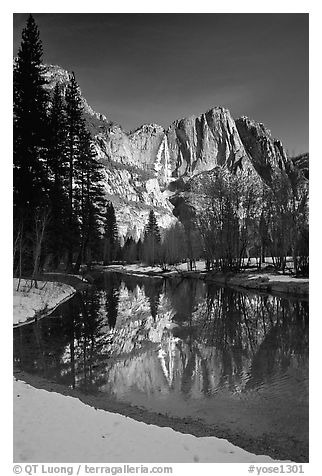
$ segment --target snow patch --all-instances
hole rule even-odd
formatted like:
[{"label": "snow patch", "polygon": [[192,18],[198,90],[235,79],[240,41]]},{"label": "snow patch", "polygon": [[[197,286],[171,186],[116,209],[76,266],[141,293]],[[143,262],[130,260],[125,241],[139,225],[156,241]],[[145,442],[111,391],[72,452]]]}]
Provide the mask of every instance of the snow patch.
[{"label": "snow patch", "polygon": [[13,323],[14,325],[25,322],[29,319],[34,318],[36,314],[44,312],[50,312],[60,303],[75,293],[75,289],[71,286],[67,284],[56,282],[50,282],[38,281],[38,290],[34,287],[30,288],[31,281],[23,279],[22,278],[18,292],[17,290],[19,279],[15,278],[13,280]]},{"label": "snow patch", "polygon": [[197,462],[272,462],[271,457],[254,455],[235,446],[226,440],[213,437],[198,437],[177,432],[169,428],[162,428],[136,421],[127,417],[102,410],[97,410],[83,403],[78,399],[56,393],[34,388],[22,381],[14,381],[14,462],[21,462],[102,462],[110,463],[123,462],[139,462],[150,463],[155,462],[184,463]]}]

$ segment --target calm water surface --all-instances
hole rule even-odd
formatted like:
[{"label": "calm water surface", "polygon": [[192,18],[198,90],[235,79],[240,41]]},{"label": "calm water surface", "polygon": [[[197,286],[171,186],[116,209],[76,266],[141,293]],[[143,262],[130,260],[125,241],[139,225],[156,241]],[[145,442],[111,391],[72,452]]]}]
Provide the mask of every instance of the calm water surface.
[{"label": "calm water surface", "polygon": [[242,446],[246,449],[252,440],[267,441],[267,454],[296,461],[308,461],[308,302],[266,295],[248,294],[196,280],[169,280],[105,273],[98,279],[93,289],[83,291],[64,304],[50,317],[14,330],[14,364],[23,370],[89,394],[105,394],[111,398],[172,417],[187,418],[214,429],[220,435],[237,435],[243,438]]}]

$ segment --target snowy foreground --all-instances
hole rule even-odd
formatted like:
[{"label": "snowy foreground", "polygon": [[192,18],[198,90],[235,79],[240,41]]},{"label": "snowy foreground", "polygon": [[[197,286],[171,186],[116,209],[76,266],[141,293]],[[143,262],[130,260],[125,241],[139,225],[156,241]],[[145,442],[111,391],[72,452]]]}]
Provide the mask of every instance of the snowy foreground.
[{"label": "snowy foreground", "polygon": [[[178,463],[201,462],[217,463],[224,462],[273,462],[270,457],[253,455],[233,445],[226,440],[213,437],[197,437],[177,432],[169,428],[162,428],[136,421],[125,416],[95,409],[83,403],[76,398],[32,387],[24,382],[14,380],[14,462],[121,462],[144,463],[161,462]],[[14,280],[14,324],[23,323],[41,313],[47,314],[76,291],[69,285],[54,282],[39,282],[39,289],[29,288],[28,282],[23,282],[17,293],[17,280]]]},{"label": "snowy foreground", "polygon": [[70,296],[75,293],[75,289],[69,285],[57,282],[47,282],[39,281],[38,284],[39,288],[32,287],[30,290],[30,280],[22,280],[18,291],[17,292],[18,279],[13,279],[13,324],[17,324],[25,322],[30,319],[34,319],[35,315],[46,314],[54,310],[55,307]]},{"label": "snowy foreground", "polygon": [[120,462],[145,463],[161,462],[178,463],[200,462],[217,463],[273,462],[270,457],[253,455],[233,445],[226,440],[213,437],[197,437],[177,432],[169,428],[162,428],[136,421],[127,417],[102,410],[97,410],[83,403],[76,398],[34,388],[22,381],[14,381],[14,462],[95,462],[116,463]]}]

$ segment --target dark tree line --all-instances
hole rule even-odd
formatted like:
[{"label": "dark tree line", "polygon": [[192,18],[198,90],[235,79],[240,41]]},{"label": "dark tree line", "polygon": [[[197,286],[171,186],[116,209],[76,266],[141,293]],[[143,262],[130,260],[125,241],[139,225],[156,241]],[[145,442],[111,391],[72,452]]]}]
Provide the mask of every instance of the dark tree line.
[{"label": "dark tree line", "polygon": [[292,257],[295,274],[307,275],[309,262],[308,217],[308,183],[301,173],[295,170],[277,170],[269,187],[256,178],[244,173],[233,174],[217,166],[207,182],[203,181],[202,186],[198,185],[194,191],[198,195],[199,205],[195,214],[195,223],[201,235],[204,248],[204,253],[209,269],[233,270],[237,271],[247,264],[251,257],[256,258],[259,269],[267,256],[271,257],[275,270],[285,272],[288,257]]},{"label": "dark tree line", "polygon": [[78,85],[73,73],[64,91],[57,83],[51,95],[46,88],[45,68],[42,62],[42,44],[39,38],[39,31],[31,14],[22,33],[22,42],[14,66],[13,130],[14,134],[14,193],[13,197],[14,213],[14,261],[15,273],[20,275],[33,273],[34,279],[44,266],[55,269],[62,263],[68,271],[78,272],[82,263],[89,263],[96,258],[101,248],[101,231],[104,224],[105,202],[102,184],[102,166],[97,162],[93,153],[90,134],[87,129]]},{"label": "dark tree line", "polygon": [[119,247],[118,230],[115,212],[113,205],[110,201],[107,205],[106,212],[104,235],[103,264],[106,265],[115,260],[119,255]]},{"label": "dark tree line", "polygon": [[202,257],[201,238],[197,229],[193,226],[189,227],[178,222],[167,229],[163,231],[163,237],[161,234],[154,211],[151,208],[147,223],[144,230],[143,237],[137,242],[131,237],[127,238],[119,254],[120,259],[128,263],[141,262],[150,266],[160,266],[163,270],[167,270],[169,266],[175,266],[183,262],[187,261],[191,270],[190,264]]},{"label": "dark tree line", "polygon": [[251,258],[255,258],[255,266],[261,268],[267,257],[271,258],[275,271],[286,272],[288,256],[293,260],[293,272],[298,275],[309,275],[308,183],[304,176],[296,169],[276,171],[272,182],[269,187],[256,177],[244,172],[232,173],[220,166],[191,184],[191,204],[185,201],[178,204],[177,210],[181,221],[163,231],[162,239],[154,212],[151,210],[144,234],[144,238],[137,243],[131,238],[126,241],[121,258],[128,262],[140,261],[152,266],[159,265],[165,270],[170,267],[186,261],[189,269],[193,271],[196,260],[201,259],[205,261],[207,270],[238,271],[250,265]]}]

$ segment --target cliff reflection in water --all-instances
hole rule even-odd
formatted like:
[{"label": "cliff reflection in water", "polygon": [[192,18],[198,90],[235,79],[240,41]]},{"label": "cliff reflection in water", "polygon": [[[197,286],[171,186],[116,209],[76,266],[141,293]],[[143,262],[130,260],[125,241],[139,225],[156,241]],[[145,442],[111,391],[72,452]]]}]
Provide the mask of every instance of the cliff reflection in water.
[{"label": "cliff reflection in water", "polygon": [[88,393],[104,392],[111,397],[154,411],[178,417],[188,417],[228,431],[242,432],[251,436],[270,435],[270,444],[282,449],[292,443],[296,455],[302,454],[307,458],[308,422],[308,302],[265,295],[247,294],[227,288],[209,285],[197,280],[166,280],[104,273],[95,288],[85,291],[61,306],[53,316],[14,330],[14,358],[16,365],[27,371]]},{"label": "cliff reflection in water", "polygon": [[276,376],[293,368],[301,369],[307,367],[308,335],[308,306],[306,302],[263,296],[239,293],[231,289],[208,285],[196,280],[177,281],[134,277],[105,273],[95,290],[88,290],[62,306],[59,313],[63,315],[63,320],[58,315],[15,331],[15,361],[28,371],[41,373],[45,376],[88,391],[103,390],[118,396],[126,394],[130,390],[137,390],[146,394],[179,392],[194,398],[215,394],[220,390],[226,389],[232,394],[244,392],[259,385],[272,382]]}]

